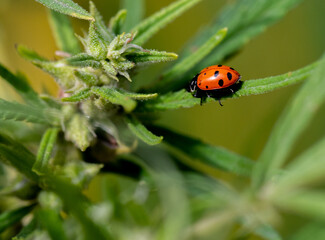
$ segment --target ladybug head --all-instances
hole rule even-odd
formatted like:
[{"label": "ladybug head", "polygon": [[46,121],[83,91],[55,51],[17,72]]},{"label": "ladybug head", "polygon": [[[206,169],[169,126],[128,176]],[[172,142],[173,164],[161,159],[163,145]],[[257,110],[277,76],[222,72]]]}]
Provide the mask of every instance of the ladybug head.
[{"label": "ladybug head", "polygon": [[191,81],[188,86],[187,89],[188,92],[193,92],[197,90],[197,78],[199,74],[197,74]]}]

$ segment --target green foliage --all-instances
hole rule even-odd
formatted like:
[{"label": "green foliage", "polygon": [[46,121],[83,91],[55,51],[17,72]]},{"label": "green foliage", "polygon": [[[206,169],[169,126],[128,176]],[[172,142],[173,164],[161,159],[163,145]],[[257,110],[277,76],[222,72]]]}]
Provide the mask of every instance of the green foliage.
[{"label": "green foliage", "polygon": [[132,31],[136,33],[135,44],[142,45],[153,35],[170,22],[180,15],[185,11],[199,2],[201,0],[178,0],[178,1],[163,9],[146,19],[133,28]]},{"label": "green foliage", "polygon": [[162,141],[163,137],[159,137],[150,132],[140,121],[135,118],[135,117],[131,116],[127,118],[127,124],[130,130],[140,139],[144,142],[150,145],[154,145],[158,144]]},{"label": "green foliage", "polygon": [[22,218],[32,211],[35,206],[34,204],[29,206],[28,206],[5,212],[1,213],[0,216],[0,233],[4,231],[5,229],[21,220]]},{"label": "green foliage", "polygon": [[58,45],[58,48],[65,52],[73,54],[77,54],[77,53],[81,52],[80,46],[78,41],[74,34],[74,32],[70,21],[68,17],[52,10],[49,10],[49,20],[55,40]]},{"label": "green foliage", "polygon": [[188,157],[189,159],[183,161],[190,166],[195,169],[205,172],[209,173],[215,171],[212,169],[220,169],[228,171],[239,175],[250,176],[252,169],[253,165],[253,161],[247,158],[228,151],[225,149],[207,144],[200,141],[168,130],[163,128],[155,128],[158,133],[164,136],[164,139],[167,144],[174,149],[179,151]]},{"label": "green foliage", "polygon": [[71,0],[54,0],[56,1],[48,0],[35,0],[49,8],[58,12],[78,18],[88,20],[94,20],[94,19],[87,11]]},{"label": "green foliage", "polygon": [[[258,239],[277,240],[286,239],[297,240],[304,239],[312,233],[312,239],[324,239],[323,223],[325,210],[325,196],[323,191],[325,142],[324,138],[298,156],[289,158],[295,143],[321,107],[325,98],[325,57],[303,68],[280,75],[243,81],[235,93],[226,97],[233,98],[266,93],[308,79],[284,111],[271,134],[267,144],[256,163],[246,157],[157,125],[153,121],[159,118],[158,111],[191,107],[200,104],[200,100],[184,89],[193,75],[206,66],[219,63],[237,52],[250,40],[284,16],[300,0],[240,0],[231,2],[221,13],[215,22],[198,34],[185,48],[178,61],[140,92],[129,90],[134,88],[135,75],[143,73],[143,65],[173,61],[179,57],[176,53],[142,48],[144,44],[157,32],[201,0],[178,0],[141,22],[144,12],[144,0],[123,0],[121,9],[107,24],[92,1],[89,5],[89,13],[71,0],[36,0],[50,9],[49,19],[59,51],[57,60],[48,60],[25,46],[17,45],[17,51],[24,58],[53,77],[59,85],[60,93],[56,98],[46,95],[41,96],[32,89],[23,74],[14,74],[0,64],[0,76],[20,94],[24,103],[10,102],[0,98],[0,158],[1,198],[17,198],[15,210],[6,209],[7,204],[0,204],[5,210],[0,216],[0,232],[17,234],[14,239],[155,239]],[[277,226],[280,218],[286,227],[282,212],[312,219],[311,223],[301,227],[301,231],[289,236],[282,236],[283,230]],[[75,35],[68,16],[89,20],[89,29],[82,37]],[[89,183],[96,177],[94,182],[100,191],[100,196],[86,190]],[[28,223],[21,221],[28,213],[32,215]],[[11,166],[17,171],[7,171],[3,164]],[[19,234],[15,226],[18,222],[23,227]],[[26,207],[25,201],[36,203]],[[214,98],[208,98],[206,102],[214,102]],[[13,120],[20,123],[12,124],[7,120]],[[77,40],[84,46],[82,51]],[[86,195],[95,200],[95,205]]]},{"label": "green foliage", "polygon": [[53,149],[57,136],[58,132],[58,128],[49,128],[45,133],[41,141],[40,147],[38,151],[37,157],[32,169],[35,172],[39,175],[46,173],[48,169],[49,160],[50,160]]}]

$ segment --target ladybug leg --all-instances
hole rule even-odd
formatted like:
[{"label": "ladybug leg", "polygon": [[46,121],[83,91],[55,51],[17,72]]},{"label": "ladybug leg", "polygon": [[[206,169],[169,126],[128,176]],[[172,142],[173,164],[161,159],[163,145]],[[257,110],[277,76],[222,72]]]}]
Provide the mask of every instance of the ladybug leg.
[{"label": "ladybug leg", "polygon": [[221,99],[219,97],[218,101],[221,107],[222,106],[224,105],[221,103]]}]

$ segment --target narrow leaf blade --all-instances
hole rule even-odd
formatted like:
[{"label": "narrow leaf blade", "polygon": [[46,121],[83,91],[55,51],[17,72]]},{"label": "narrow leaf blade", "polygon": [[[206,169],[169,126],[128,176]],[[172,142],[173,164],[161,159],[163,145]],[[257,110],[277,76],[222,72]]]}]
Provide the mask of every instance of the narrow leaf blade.
[{"label": "narrow leaf blade", "polygon": [[122,9],[110,20],[109,27],[114,34],[117,35],[121,33],[121,30],[127,14],[127,11],[124,9]]},{"label": "narrow leaf blade", "polygon": [[164,136],[164,140],[168,145],[184,154],[193,159],[194,162],[198,162],[212,167],[217,169],[221,169],[227,171],[240,175],[246,176],[250,176],[253,166],[254,162],[247,158],[243,156],[238,155],[227,150],[219,147],[214,146],[204,143],[199,140],[188,137],[171,131],[164,128],[158,127],[153,128],[154,132]]},{"label": "narrow leaf blade", "polygon": [[103,87],[94,87],[91,89],[92,93],[93,93],[114,104],[122,105],[126,112],[131,112],[136,106],[136,102],[129,97],[121,93],[115,89],[111,88]]},{"label": "narrow leaf blade", "polygon": [[86,20],[90,20],[93,21],[94,19],[89,12],[88,12],[77,4],[75,3],[71,0],[35,0],[38,2],[55,11],[74,17]]},{"label": "narrow leaf blade", "polygon": [[80,46],[78,41],[74,34],[74,32],[70,21],[68,17],[62,14],[52,10],[50,10],[48,14],[50,23],[54,37],[56,41],[57,47],[61,50],[68,53],[75,54],[81,52]]},{"label": "narrow leaf blade", "polygon": [[55,113],[48,109],[44,109],[27,105],[20,104],[15,102],[9,102],[2,99],[0,99],[0,119],[3,120],[25,121],[27,122],[45,124],[53,124],[57,123],[57,116],[55,116]]},{"label": "narrow leaf blade", "polygon": [[127,12],[127,16],[124,25],[122,29],[126,32],[129,32],[132,28],[133,27],[140,23],[141,19],[142,20],[144,13],[145,3],[144,5],[144,0],[122,0],[122,4],[121,9],[125,9]]},{"label": "narrow leaf blade", "polygon": [[1,233],[9,227],[18,222],[29,213],[32,211],[35,206],[34,204],[29,206],[28,206],[5,212],[1,213],[0,216],[0,233]]},{"label": "narrow leaf blade", "polygon": [[211,36],[203,45],[192,54],[189,56],[185,58],[176,64],[169,70],[165,73],[163,74],[160,87],[164,86],[168,86],[167,90],[168,89],[175,89],[174,85],[179,83],[175,81],[178,76],[181,76],[188,71],[194,66],[207,56],[225,37],[227,32],[227,28],[223,28],[216,33]]},{"label": "narrow leaf blade", "polygon": [[319,64],[311,76],[308,82],[305,83],[287,107],[275,126],[269,139],[255,167],[253,177],[253,188],[257,189],[275,173],[282,165],[285,161],[296,140],[305,128],[310,122],[312,118],[325,99],[325,54],[320,61]]},{"label": "narrow leaf blade", "polygon": [[158,31],[170,22],[172,21],[188,9],[198,3],[201,0],[178,0],[178,1],[161,10],[153,15],[149,17],[133,28],[132,31],[137,33],[133,42],[138,45],[142,45]]},{"label": "narrow leaf blade", "polygon": [[36,161],[33,166],[32,170],[39,175],[45,174],[49,168],[48,169],[48,164],[54,147],[59,129],[57,128],[49,128],[45,133],[41,141],[37,156]]},{"label": "narrow leaf blade", "polygon": [[126,54],[126,58],[130,61],[135,63],[139,65],[144,64],[164,62],[176,60],[178,56],[178,54],[161,51],[150,50],[148,51],[144,51],[134,52],[127,55]]},{"label": "narrow leaf blade", "polygon": [[136,136],[144,142],[148,144],[149,145],[154,145],[158,144],[162,141],[163,137],[159,137],[155,135],[151,132],[138,120],[134,117],[130,116],[131,117],[126,118],[127,124],[129,128],[134,134]]}]

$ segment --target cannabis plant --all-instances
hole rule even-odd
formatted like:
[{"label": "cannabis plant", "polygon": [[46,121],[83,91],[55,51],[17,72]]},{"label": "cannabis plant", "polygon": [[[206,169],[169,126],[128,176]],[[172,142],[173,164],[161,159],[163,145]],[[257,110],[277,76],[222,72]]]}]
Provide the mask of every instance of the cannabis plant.
[{"label": "cannabis plant", "polygon": [[[0,145],[1,177],[0,188],[1,199],[0,230],[3,238],[24,239],[185,239],[285,239],[312,239],[325,239],[325,193],[323,189],[325,165],[325,143],[324,138],[297,157],[289,157],[295,142],[306,128],[325,99],[325,57],[298,70],[280,75],[254,80],[243,79],[243,83],[237,92],[226,98],[238,98],[254,94],[262,94],[289,85],[306,80],[278,120],[261,155],[256,162],[246,157],[159,126],[155,122],[161,111],[192,107],[200,104],[200,100],[185,90],[188,83],[197,72],[210,65],[221,64],[239,50],[251,39],[280,19],[301,0],[238,0],[229,4],[213,22],[189,41],[179,55],[158,48],[148,49],[142,47],[153,35],[201,0],[178,0],[142,21],[143,1],[124,0],[122,9],[106,23],[94,3],[89,2],[89,12],[71,0],[36,0],[49,9],[49,20],[59,49],[50,61],[28,47],[18,44],[16,48],[21,57],[51,75],[59,86],[58,96],[36,93],[23,73],[14,74],[0,63],[0,76],[20,94],[22,101],[16,102],[0,99]],[[155,78],[147,85],[135,86],[136,79],[145,78],[144,67],[174,60],[165,71],[157,73]],[[89,29],[80,36],[74,33],[69,17],[78,18],[89,23]],[[288,224],[285,220],[289,216],[300,216],[302,224],[289,232],[282,231]],[[101,199],[94,203],[89,198],[92,194],[84,191],[95,176],[95,184]],[[208,102],[216,101],[209,97]]]}]

